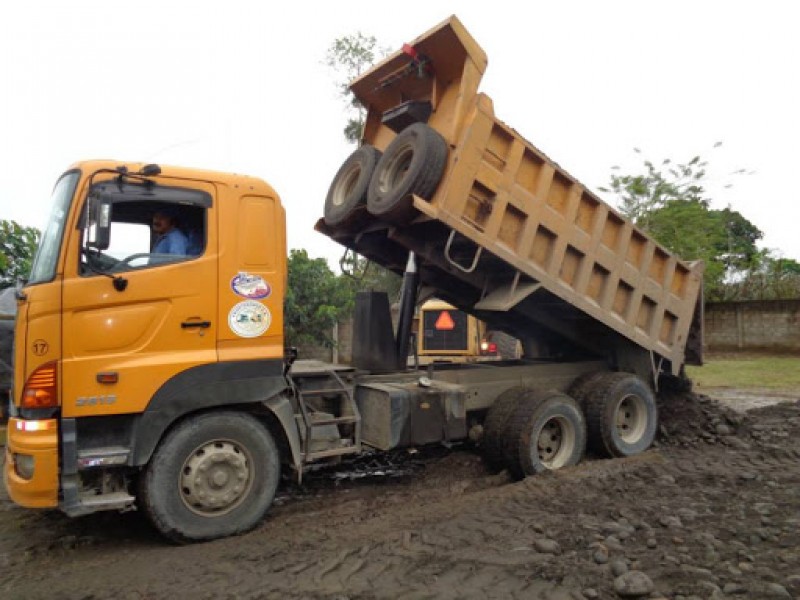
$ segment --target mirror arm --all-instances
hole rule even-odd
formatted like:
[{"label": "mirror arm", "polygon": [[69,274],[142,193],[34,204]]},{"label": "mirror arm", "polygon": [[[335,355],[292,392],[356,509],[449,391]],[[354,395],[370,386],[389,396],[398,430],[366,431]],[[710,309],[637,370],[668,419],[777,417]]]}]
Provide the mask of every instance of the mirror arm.
[{"label": "mirror arm", "polygon": [[128,283],[127,279],[119,275],[113,275],[97,268],[93,263],[93,257],[91,252],[87,247],[86,252],[87,258],[86,265],[91,272],[112,279],[114,289],[120,292],[124,291],[127,287]]}]

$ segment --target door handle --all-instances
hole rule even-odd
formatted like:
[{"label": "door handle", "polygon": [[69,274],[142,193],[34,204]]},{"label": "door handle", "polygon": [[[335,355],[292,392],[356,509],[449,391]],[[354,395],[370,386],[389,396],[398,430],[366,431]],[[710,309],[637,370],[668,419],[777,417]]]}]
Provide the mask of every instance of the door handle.
[{"label": "door handle", "polygon": [[211,324],[210,321],[187,321],[181,323],[181,329],[198,328],[205,329],[210,328]]}]

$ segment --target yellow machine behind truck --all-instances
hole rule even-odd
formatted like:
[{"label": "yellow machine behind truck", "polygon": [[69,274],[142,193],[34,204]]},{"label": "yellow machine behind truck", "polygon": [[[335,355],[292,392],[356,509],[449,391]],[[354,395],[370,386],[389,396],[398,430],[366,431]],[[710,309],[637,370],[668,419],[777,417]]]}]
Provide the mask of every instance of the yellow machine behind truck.
[{"label": "yellow machine behind truck", "polygon": [[518,343],[516,339],[502,332],[491,330],[485,322],[443,301],[433,299],[425,302],[419,306],[417,317],[417,333],[416,358],[421,366],[433,362],[461,362],[494,359],[512,359],[519,358]]},{"label": "yellow machine behind truck", "polygon": [[[356,300],[352,366],[305,366],[284,351],[283,308],[286,280],[285,214],[277,193],[259,179],[189,169],[103,161],[77,162],[55,184],[51,215],[26,285],[18,290],[13,394],[4,474],[10,497],[22,506],[60,509],[69,515],[140,507],[163,535],[178,542],[210,540],[254,528],[271,505],[282,473],[300,480],[308,465],[373,448],[381,450],[468,439],[479,440],[489,463],[521,477],[578,463],[587,447],[609,456],[628,456],[649,448],[658,427],[654,391],[663,380],[680,375],[685,362],[700,362],[700,266],[683,263],[630,224],[493,115],[491,101],[477,90],[487,57],[454,16],[394,54],[353,83],[354,93],[369,110],[363,145],[343,165],[332,182],[318,230],[405,277],[398,322],[394,331],[386,294],[361,293]],[[406,366],[417,294],[431,293],[523,341],[523,359],[475,364],[428,365],[422,372]],[[166,251],[161,236],[178,241]]]}]

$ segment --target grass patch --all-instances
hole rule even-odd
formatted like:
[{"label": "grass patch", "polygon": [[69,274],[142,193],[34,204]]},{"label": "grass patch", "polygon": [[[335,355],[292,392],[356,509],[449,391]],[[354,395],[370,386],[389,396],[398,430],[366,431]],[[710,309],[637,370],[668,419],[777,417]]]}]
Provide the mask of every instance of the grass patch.
[{"label": "grass patch", "polygon": [[774,356],[751,356],[733,357],[728,356],[716,358],[711,357],[703,367],[687,367],[687,374],[700,388],[739,388],[800,389],[800,357]]}]

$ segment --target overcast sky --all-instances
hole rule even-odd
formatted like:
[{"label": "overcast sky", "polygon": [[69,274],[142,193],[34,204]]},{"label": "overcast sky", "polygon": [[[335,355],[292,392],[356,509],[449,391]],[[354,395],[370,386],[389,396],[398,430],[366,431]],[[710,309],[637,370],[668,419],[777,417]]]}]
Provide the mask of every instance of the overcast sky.
[{"label": "overcast sky", "polygon": [[[489,64],[481,89],[494,99],[495,113],[591,189],[607,183],[612,166],[635,167],[642,161],[631,149],[637,147],[654,160],[665,158],[687,161],[697,153],[710,160],[714,209],[731,205],[766,233],[762,244],[800,261],[800,196],[794,187],[800,156],[800,64],[799,5],[795,2],[694,2],[534,1],[318,2],[168,1],[107,2],[30,0],[2,3],[0,20],[0,217],[42,228],[53,183],[73,161],[92,158],[156,162],[244,173],[264,178],[277,189],[287,209],[289,245],[335,260],[342,250],[313,230],[334,172],[352,150],[341,134],[347,116],[323,57],[334,38],[361,30],[394,50],[455,12],[488,54]],[[739,167],[755,172],[742,178],[728,175]]]}]

